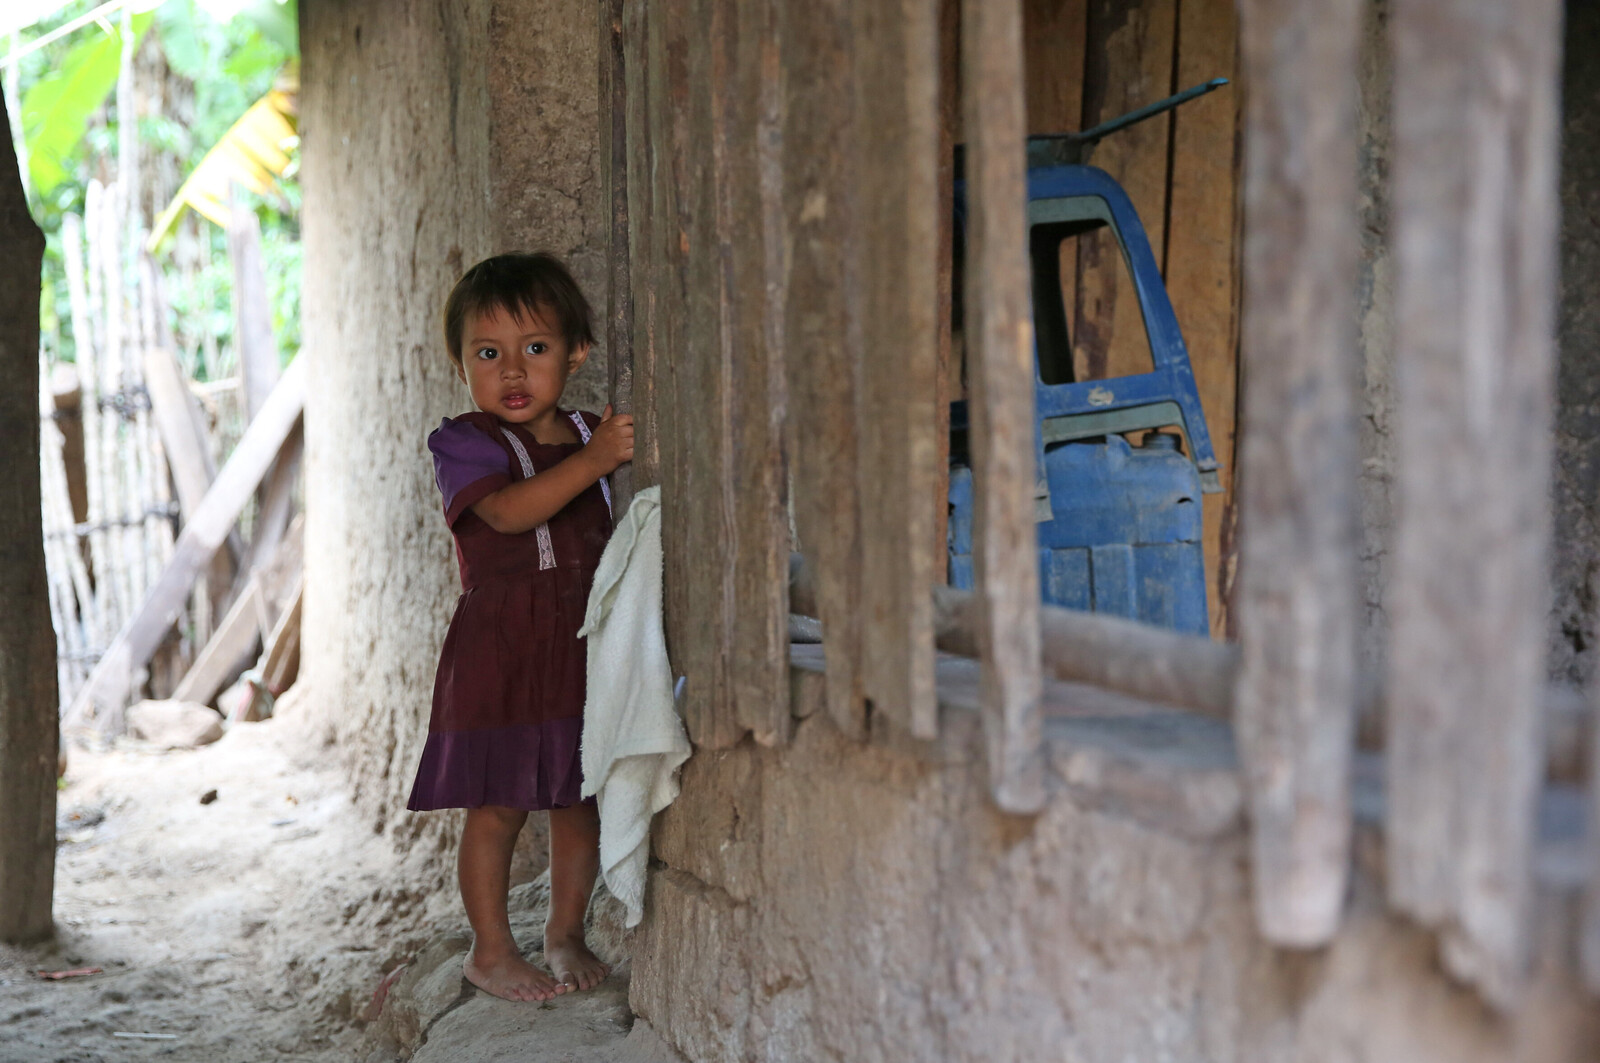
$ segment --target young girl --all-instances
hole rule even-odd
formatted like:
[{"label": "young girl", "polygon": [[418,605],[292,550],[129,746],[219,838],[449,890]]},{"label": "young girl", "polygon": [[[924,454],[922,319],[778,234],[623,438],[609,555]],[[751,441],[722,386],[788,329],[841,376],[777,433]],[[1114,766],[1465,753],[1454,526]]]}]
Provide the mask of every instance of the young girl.
[{"label": "young girl", "polygon": [[[464,589],[445,637],[436,679],[429,735],[408,805],[409,809],[467,808],[458,864],[461,896],[476,939],[463,967],[468,980],[491,994],[513,1000],[546,1000],[559,993],[591,988],[609,972],[586,946],[582,925],[598,867],[598,818],[594,801],[582,801],[579,748],[585,692],[586,648],[578,636],[593,575],[612,527],[606,475],[633,456],[632,417],[584,414],[559,408],[565,382],[586,360],[592,341],[589,306],[562,263],[547,254],[510,254],[482,261],[460,278],[445,306],[448,353],[478,410],[443,422],[428,438],[446,518],[452,530]],[[551,904],[544,935],[549,975],[524,960],[510,930],[506,904],[511,856],[528,811],[549,810]]]}]

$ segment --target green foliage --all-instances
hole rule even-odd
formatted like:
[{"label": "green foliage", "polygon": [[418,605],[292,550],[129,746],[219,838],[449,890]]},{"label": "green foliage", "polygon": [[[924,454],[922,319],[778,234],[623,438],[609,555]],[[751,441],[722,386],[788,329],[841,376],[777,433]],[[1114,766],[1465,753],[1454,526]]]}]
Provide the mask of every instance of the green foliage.
[{"label": "green foliage", "polygon": [[[24,94],[21,107],[22,123],[29,152],[30,181],[40,196],[47,196],[68,178],[92,114],[100,108],[116,85],[122,51],[120,33],[107,34],[95,29],[94,36],[75,45],[61,61],[59,66],[34,83]],[[132,20],[136,41],[151,24],[151,14],[137,15]]]},{"label": "green foliage", "polygon": [[[115,171],[117,124],[114,91],[121,58],[121,38],[90,25],[23,58],[20,68],[24,133],[30,156],[31,208],[47,239],[41,302],[41,338],[47,355],[58,362],[75,360],[60,229],[65,213],[82,214],[89,177]],[[138,134],[145,152],[175,159],[186,176],[250,105],[269,89],[286,63],[298,54],[295,0],[136,0],[135,30],[154,39],[172,73],[193,83],[193,116],[181,123],[166,115],[141,117]],[[164,270],[169,323],[189,365],[197,364],[196,351],[208,331],[223,351],[221,374],[231,372],[232,282],[224,231],[199,219],[189,231],[201,241],[199,269],[189,274],[178,271],[170,253],[157,259]],[[245,193],[237,205],[256,212],[262,229],[262,248],[279,347],[286,359],[299,348],[299,187],[290,179],[283,182],[282,198],[267,201]],[[36,38],[95,8],[101,0],[75,0],[31,28],[25,36]]]}]

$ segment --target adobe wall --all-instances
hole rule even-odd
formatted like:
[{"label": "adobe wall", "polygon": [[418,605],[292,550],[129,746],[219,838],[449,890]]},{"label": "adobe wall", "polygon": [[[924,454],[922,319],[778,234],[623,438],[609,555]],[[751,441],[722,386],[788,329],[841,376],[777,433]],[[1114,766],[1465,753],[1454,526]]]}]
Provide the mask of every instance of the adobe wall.
[{"label": "adobe wall", "polygon": [[[1544,971],[1518,1020],[1500,1020],[1438,973],[1430,937],[1383,913],[1377,899],[1377,845],[1369,836],[1345,931],[1333,948],[1307,955],[1263,947],[1251,929],[1239,800],[1226,733],[1214,725],[1175,719],[1052,721],[1053,802],[1037,819],[996,813],[972,767],[983,762],[974,713],[945,710],[943,742],[924,750],[845,741],[813,704],[789,748],[698,752],[685,768],[681,799],[657,821],[647,915],[635,944],[631,1006],[694,1063],[781,1060],[1109,1063],[1122,1060],[1224,1063],[1590,1063],[1600,1057],[1600,1015],[1562,966]],[[1566,908],[1554,898],[1545,907],[1548,939],[1565,942]]]},{"label": "adobe wall", "polygon": [[[454,839],[452,816],[409,817],[402,811],[426,730],[438,650],[460,588],[450,535],[443,521],[424,438],[440,419],[472,407],[446,356],[439,324],[443,300],[464,268],[499,249],[546,247],[568,257],[600,316],[606,299],[598,184],[597,25],[588,0],[467,0],[447,5],[408,0],[302,0],[303,349],[312,369],[306,416],[306,596],[301,705],[318,716],[346,754],[357,802],[378,825],[431,823],[442,854]],[[569,394],[592,408],[603,398],[604,352],[598,349]],[[516,876],[531,877],[544,862],[535,837]]]}]

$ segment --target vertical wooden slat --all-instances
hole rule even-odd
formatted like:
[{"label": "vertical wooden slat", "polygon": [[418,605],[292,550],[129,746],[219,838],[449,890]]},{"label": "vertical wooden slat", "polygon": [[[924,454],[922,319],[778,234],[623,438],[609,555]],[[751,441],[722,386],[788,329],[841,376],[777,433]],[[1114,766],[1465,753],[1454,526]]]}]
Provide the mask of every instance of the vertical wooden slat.
[{"label": "vertical wooden slat", "polygon": [[1394,0],[1390,18],[1394,58],[1394,223],[1397,275],[1397,491],[1388,742],[1388,883],[1393,903],[1445,931],[1445,961],[1501,1005],[1512,1001],[1528,964],[1535,804],[1542,766],[1539,693],[1544,674],[1553,385],[1557,209],[1557,108],[1562,5],[1554,0],[1506,5],[1488,0]]},{"label": "vertical wooden slat", "polygon": [[[627,72],[623,27],[624,0],[597,0],[600,155],[601,198],[607,212],[606,249],[608,276],[605,336],[610,403],[616,413],[633,413],[632,302],[630,241],[627,105]],[[613,506],[618,517],[625,511],[633,496],[633,468],[631,462],[614,471],[610,478]]]},{"label": "vertical wooden slat", "polygon": [[[960,357],[954,347],[953,311],[956,299],[953,256],[954,236],[954,150],[961,121],[960,70],[960,0],[939,0],[939,94],[938,201],[939,241],[937,253],[936,302],[937,345],[936,440],[939,468],[936,496],[941,502],[936,511],[935,542],[948,544],[949,506],[944,504],[949,492],[950,429],[948,411],[951,402],[962,396]],[[948,561],[940,564],[937,577],[940,584],[948,581]]]},{"label": "vertical wooden slat", "polygon": [[[1208,606],[1214,638],[1226,635],[1227,582],[1222,575],[1231,562],[1222,551],[1222,532],[1228,508],[1234,504],[1233,486],[1239,329],[1238,240],[1238,117],[1242,96],[1236,86],[1185,104],[1174,112],[1165,273],[1166,286],[1184,336],[1213,447],[1221,465],[1222,494],[1204,496],[1202,533]],[[1185,0],[1180,4],[1176,85],[1181,89],[1218,76],[1236,78],[1237,25],[1234,0]]]},{"label": "vertical wooden slat", "polygon": [[630,351],[632,366],[630,385],[636,431],[636,442],[631,479],[634,490],[660,482],[656,389],[656,285],[661,247],[657,235],[654,204],[656,148],[651,105],[655,82],[648,74],[648,5],[640,2],[625,2],[623,36],[626,126],[626,173],[631,321]]},{"label": "vertical wooden slat", "polygon": [[1247,0],[1239,5],[1244,73],[1249,84],[1244,182],[1249,227],[1244,248],[1244,436],[1241,442],[1240,672],[1235,724],[1248,789],[1256,919],[1263,936],[1275,944],[1304,948],[1325,943],[1336,932],[1346,884],[1351,826],[1349,780],[1355,691],[1356,369],[1353,293],[1356,258],[1354,101],[1359,0]]},{"label": "vertical wooden slat", "polygon": [[784,430],[786,395],[782,357],[782,212],[780,119],[777,74],[776,11],[773,0],[713,0],[722,12],[712,45],[719,53],[715,91],[717,168],[720,179],[718,211],[730,433],[723,464],[724,507],[731,518],[731,575],[726,613],[731,691],[736,719],[764,745],[786,742],[792,721],[788,703],[788,556],[787,476]]},{"label": "vertical wooden slat", "polygon": [[1032,331],[1025,238],[1025,112],[1022,82],[1021,14],[1019,0],[965,0],[962,11],[962,53],[969,227],[965,300],[975,496],[974,563],[978,597],[983,709],[993,795],[1000,808],[1019,813],[1037,811],[1045,801],[1042,747],[1039,577],[1033,499],[1035,477]]},{"label": "vertical wooden slat", "polygon": [[[1171,94],[1178,0],[1089,0],[1081,128],[1087,128]],[[1077,308],[1074,317],[1074,363],[1078,379],[1114,377],[1150,371],[1151,360],[1139,303],[1123,263],[1121,252],[1109,229],[1100,229],[1078,238]],[[1159,257],[1165,244],[1171,113],[1147,120],[1109,137],[1094,149],[1091,161],[1117,179],[1127,192]]]},{"label": "vertical wooden slat", "polygon": [[[664,617],[669,657],[678,676],[687,675],[697,618],[690,607],[689,594],[692,583],[688,569],[690,500],[686,492],[683,413],[680,400],[681,353],[688,341],[686,259],[688,235],[683,226],[684,169],[687,146],[687,33],[688,0],[666,0],[652,5],[646,17],[649,137],[652,148],[652,185],[653,333],[657,358],[655,404],[659,477],[662,490],[662,533],[664,560]],[[700,729],[699,690],[682,708],[692,739]]]},{"label": "vertical wooden slat", "polygon": [[800,548],[817,574],[817,599],[824,636],[827,702],[832,720],[848,735],[861,735],[865,719],[861,672],[863,651],[860,587],[861,546],[857,468],[860,432],[859,361],[862,345],[859,266],[855,246],[858,178],[853,166],[854,110],[851,3],[847,0],[818,0],[813,4],[783,3],[780,25],[784,92],[784,199],[791,254],[785,300],[785,361],[789,390],[789,447],[793,462],[794,511]]},{"label": "vertical wooden slat", "polygon": [[725,153],[718,150],[717,87],[726,73],[718,47],[723,34],[725,9],[715,0],[689,0],[681,5],[667,5],[666,54],[675,112],[672,167],[680,176],[675,205],[684,295],[678,341],[669,347],[673,424],[666,437],[673,442],[671,497],[664,494],[663,505],[680,510],[671,554],[681,585],[684,622],[674,635],[680,669],[688,678],[683,709],[690,736],[699,747],[720,748],[735,744],[744,733],[734,716],[729,679],[733,574],[728,563],[732,547],[730,464],[730,337],[726,319],[728,300],[723,267],[722,166]]},{"label": "vertical wooden slat", "polygon": [[940,235],[938,170],[938,0],[858,0],[853,6],[856,42],[872,42],[857,49],[855,59],[856,123],[854,147],[859,186],[864,357],[860,367],[863,399],[860,454],[863,636],[869,649],[862,662],[865,692],[875,711],[922,738],[935,738],[937,725],[931,588],[946,557],[945,544],[937,538],[941,457],[936,429],[938,390],[937,255]]}]

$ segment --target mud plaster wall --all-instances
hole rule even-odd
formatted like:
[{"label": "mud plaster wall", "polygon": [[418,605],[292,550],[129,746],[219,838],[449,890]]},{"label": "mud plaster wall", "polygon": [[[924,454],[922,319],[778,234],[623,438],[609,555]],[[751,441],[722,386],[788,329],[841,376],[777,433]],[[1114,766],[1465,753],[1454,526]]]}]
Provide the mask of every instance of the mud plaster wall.
[{"label": "mud plaster wall", "polygon": [[[1278,953],[1258,943],[1249,916],[1242,833],[1236,817],[1202,840],[1184,818],[1129,813],[1084,788],[1069,796],[1061,783],[1076,754],[1052,739],[1055,799],[1037,819],[998,815],[972,769],[983,761],[975,717],[945,713],[945,741],[930,751],[895,750],[844,740],[820,712],[801,721],[791,748],[771,751],[748,743],[724,752],[698,752],[685,768],[682,797],[657,822],[646,919],[636,939],[630,1004],[655,1030],[695,1063],[755,1063],[763,1060],[1096,1063],[1131,1060],[1171,1063],[1589,1063],[1600,1056],[1598,1020],[1564,961],[1542,971],[1518,1021],[1500,1021],[1438,975],[1431,939],[1380,913],[1372,855],[1364,861],[1346,931],[1333,948],[1309,955]],[[1552,902],[1544,910],[1547,939],[1570,941],[1570,912]],[[1200,770],[1183,753],[1145,765],[1171,780]],[[1228,788],[1212,778],[1208,801],[1217,806]]]},{"label": "mud plaster wall", "polygon": [[[442,517],[424,438],[442,417],[469,410],[471,401],[445,356],[439,322],[443,299],[464,268],[498,249],[543,247],[568,256],[598,311],[606,301],[598,247],[596,39],[592,6],[579,0],[468,0],[448,5],[409,0],[304,0],[301,6],[305,352],[313,369],[307,408],[307,557],[302,706],[320,715],[347,757],[358,804],[384,826],[428,836],[446,853],[454,839],[454,816],[415,817],[402,811],[426,730],[438,649],[460,588],[451,539]],[[605,375],[602,350],[571,387],[581,405],[594,406]],[[519,879],[539,870],[543,834],[527,837]]]}]

